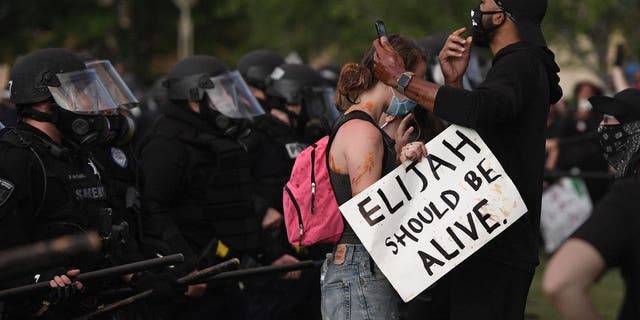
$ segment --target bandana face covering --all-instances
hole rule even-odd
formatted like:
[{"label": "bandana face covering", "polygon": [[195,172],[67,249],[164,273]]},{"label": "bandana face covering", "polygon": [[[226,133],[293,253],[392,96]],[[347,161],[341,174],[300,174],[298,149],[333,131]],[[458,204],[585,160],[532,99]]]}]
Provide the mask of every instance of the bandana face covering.
[{"label": "bandana face covering", "polygon": [[480,6],[471,11],[472,32],[473,42],[476,45],[480,47],[488,47],[491,40],[493,36],[493,32],[501,25],[494,25],[493,23],[487,27],[484,24],[483,19],[483,15],[491,15],[499,13],[503,13],[503,11],[481,11]]},{"label": "bandana face covering", "polygon": [[633,173],[633,166],[639,157],[638,151],[640,151],[640,120],[626,124],[608,125],[599,126],[598,131],[599,142],[603,149],[603,154],[608,163],[616,170],[615,178],[623,178]]}]

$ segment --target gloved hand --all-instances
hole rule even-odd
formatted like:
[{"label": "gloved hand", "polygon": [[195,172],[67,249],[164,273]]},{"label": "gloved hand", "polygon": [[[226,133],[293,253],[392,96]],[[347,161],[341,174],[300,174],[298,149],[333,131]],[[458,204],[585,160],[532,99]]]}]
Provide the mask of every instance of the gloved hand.
[{"label": "gloved hand", "polygon": [[169,301],[175,297],[184,294],[186,290],[186,286],[178,283],[177,278],[173,275],[167,272],[158,273],[146,272],[141,272],[134,275],[131,280],[131,287],[138,292],[143,292],[149,290],[154,290],[150,300],[156,303],[161,303]]},{"label": "gloved hand", "polygon": [[58,275],[53,276],[41,275],[42,278],[49,278],[49,284],[51,288],[49,290],[42,299],[42,305],[38,311],[33,315],[40,316],[46,312],[52,304],[53,305],[59,304],[69,300],[74,296],[83,291],[84,287],[82,283],[77,281],[73,281],[72,278],[76,276],[81,272],[77,269],[73,269],[66,272],[66,274],[62,273],[57,273]]}]

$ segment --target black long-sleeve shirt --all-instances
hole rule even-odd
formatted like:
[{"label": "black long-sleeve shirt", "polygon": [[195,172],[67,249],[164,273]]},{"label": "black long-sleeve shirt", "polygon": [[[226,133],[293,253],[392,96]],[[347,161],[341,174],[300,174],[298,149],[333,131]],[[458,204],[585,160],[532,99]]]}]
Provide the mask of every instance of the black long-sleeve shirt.
[{"label": "black long-sleeve shirt", "polygon": [[562,95],[557,74],[560,70],[554,61],[553,53],[545,48],[535,47],[523,41],[508,46],[499,51],[493,60],[493,65],[484,81],[477,89],[470,91],[449,87],[441,87],[435,100],[435,114],[443,119],[452,123],[475,129],[493,152],[515,184],[529,210],[527,214],[477,253],[493,258],[516,267],[532,270],[538,262],[538,241],[543,171],[545,152],[545,134],[546,122],[550,104],[557,102]]}]

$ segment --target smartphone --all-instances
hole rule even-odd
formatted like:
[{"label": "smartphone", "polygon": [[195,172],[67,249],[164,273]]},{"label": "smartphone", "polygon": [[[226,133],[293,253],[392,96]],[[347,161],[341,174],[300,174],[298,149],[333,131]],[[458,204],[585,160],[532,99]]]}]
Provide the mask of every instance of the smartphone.
[{"label": "smartphone", "polygon": [[388,37],[387,36],[387,34],[385,25],[383,21],[379,20],[375,22],[375,25],[379,41],[382,36]]}]

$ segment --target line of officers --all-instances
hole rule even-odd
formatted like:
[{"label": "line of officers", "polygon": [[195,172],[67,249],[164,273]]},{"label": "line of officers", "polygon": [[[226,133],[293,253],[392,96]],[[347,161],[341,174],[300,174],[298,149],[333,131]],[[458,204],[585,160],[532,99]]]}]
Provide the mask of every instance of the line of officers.
[{"label": "line of officers", "polygon": [[[16,105],[18,125],[0,130],[0,250],[69,234],[96,230],[103,239],[100,254],[68,258],[66,263],[22,277],[1,281],[0,288],[7,288],[49,280],[51,288],[48,292],[2,301],[2,313],[5,319],[38,317],[67,319],[94,311],[100,306],[127,296],[118,295],[118,288],[131,288],[135,293],[154,288],[154,295],[150,301],[108,316],[112,318],[195,319],[319,319],[319,276],[315,269],[215,285],[179,285],[176,278],[233,257],[240,258],[242,267],[296,263],[302,259],[322,259],[327,248],[294,248],[287,243],[282,214],[282,187],[287,180],[296,155],[308,144],[325,135],[339,114],[333,104],[333,89],[318,72],[305,65],[285,63],[281,56],[269,50],[254,51],[242,57],[235,72],[213,56],[191,56],[176,63],[163,82],[164,95],[157,114],[151,115],[138,102],[108,60],[85,61],[66,49],[51,48],[34,51],[18,58],[11,72],[10,99]],[[169,268],[131,274],[121,278],[83,284],[72,281],[78,271],[87,271],[182,252],[186,262]],[[144,127],[143,135],[136,128]]]}]

